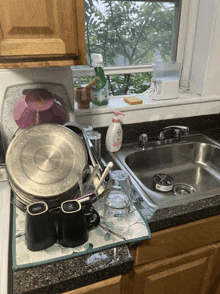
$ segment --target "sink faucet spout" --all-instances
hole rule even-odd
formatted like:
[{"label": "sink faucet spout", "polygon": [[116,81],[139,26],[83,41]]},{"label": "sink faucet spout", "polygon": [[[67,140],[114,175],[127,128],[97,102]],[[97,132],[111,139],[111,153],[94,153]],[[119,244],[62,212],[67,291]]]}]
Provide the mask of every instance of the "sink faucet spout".
[{"label": "sink faucet spout", "polygon": [[163,129],[160,133],[158,137],[159,140],[163,140],[165,139],[165,135],[168,131],[173,130],[174,133],[173,138],[173,139],[180,140],[181,138],[181,134],[183,134],[185,136],[189,135],[189,128],[185,126],[170,126],[163,128]]}]

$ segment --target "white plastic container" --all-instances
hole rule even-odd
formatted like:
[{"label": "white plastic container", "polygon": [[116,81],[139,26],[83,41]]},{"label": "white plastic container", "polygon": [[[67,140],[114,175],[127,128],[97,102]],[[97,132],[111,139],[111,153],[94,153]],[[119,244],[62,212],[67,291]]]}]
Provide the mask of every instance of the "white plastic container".
[{"label": "white plastic container", "polygon": [[120,115],[124,115],[122,112],[118,111],[114,111],[114,113],[115,117],[112,119],[112,123],[110,125],[107,131],[105,143],[106,145],[106,149],[110,152],[116,152],[120,149],[122,144],[123,132],[120,121],[119,120],[117,116]]}]

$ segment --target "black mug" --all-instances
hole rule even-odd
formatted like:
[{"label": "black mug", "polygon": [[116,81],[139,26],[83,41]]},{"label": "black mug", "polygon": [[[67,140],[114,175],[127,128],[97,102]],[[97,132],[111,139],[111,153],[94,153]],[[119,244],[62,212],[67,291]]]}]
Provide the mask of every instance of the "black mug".
[{"label": "black mug", "polygon": [[[87,242],[89,234],[88,235],[88,230],[98,224],[100,220],[98,213],[94,210],[86,208],[82,209],[81,203],[76,200],[67,200],[61,204],[61,208],[59,221],[58,228],[58,235],[59,243],[64,247],[76,247],[81,245]],[[94,216],[96,217],[94,221]]]},{"label": "black mug", "polygon": [[37,202],[32,204],[27,207],[25,227],[26,240],[27,248],[32,251],[37,251],[45,249],[51,246],[56,243],[57,239],[56,229],[49,212],[47,204],[44,202]]}]

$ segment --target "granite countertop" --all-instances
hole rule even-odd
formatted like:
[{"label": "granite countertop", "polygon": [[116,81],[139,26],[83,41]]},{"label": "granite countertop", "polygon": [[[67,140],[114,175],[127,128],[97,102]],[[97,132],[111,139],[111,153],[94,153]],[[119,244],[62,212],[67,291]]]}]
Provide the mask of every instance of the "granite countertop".
[{"label": "granite countertop", "polygon": [[[14,293],[61,293],[116,276],[126,273],[132,269],[134,261],[129,251],[129,246],[124,245],[102,251],[98,253],[89,254],[52,263],[35,267],[15,270],[13,272],[13,285]],[[154,232],[187,223],[213,216],[219,214],[220,210],[220,196],[211,197],[206,199],[199,200],[188,204],[175,206],[170,208],[156,209],[151,207],[140,197],[138,193],[135,193],[135,201],[143,216],[147,219],[151,232]],[[220,130],[215,130],[209,133],[203,132],[203,133],[220,142]],[[103,152],[105,161],[113,161],[109,154]],[[113,167],[117,170],[117,164]]]},{"label": "granite countertop", "polygon": [[127,247],[128,246],[117,246],[119,247],[102,250],[101,252],[89,254],[73,258],[70,258],[47,264],[24,269],[14,270],[13,275],[13,293],[31,293],[36,294],[40,293],[49,294],[63,293],[81,287],[103,280],[129,272],[133,267],[133,259]]}]

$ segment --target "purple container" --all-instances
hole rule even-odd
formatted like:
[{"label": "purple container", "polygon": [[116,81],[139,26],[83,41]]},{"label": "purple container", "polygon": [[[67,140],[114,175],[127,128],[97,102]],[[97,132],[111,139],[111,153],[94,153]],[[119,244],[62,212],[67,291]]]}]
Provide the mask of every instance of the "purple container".
[{"label": "purple container", "polygon": [[16,123],[22,130],[32,125],[44,123],[55,123],[63,125],[67,120],[67,112],[65,108],[58,102],[57,102],[49,91],[41,89],[34,89],[24,96],[18,100],[15,104],[13,112],[13,116]]}]

